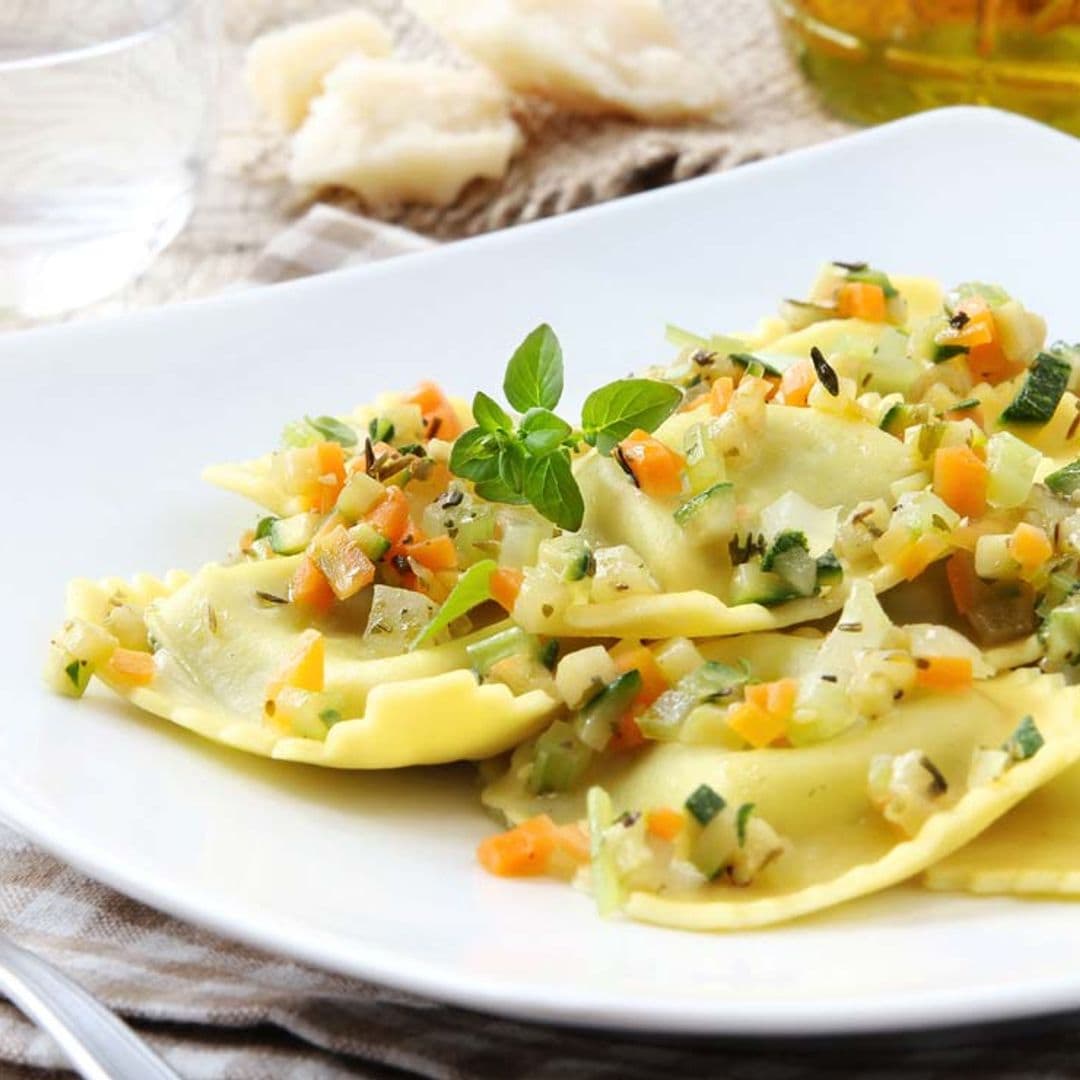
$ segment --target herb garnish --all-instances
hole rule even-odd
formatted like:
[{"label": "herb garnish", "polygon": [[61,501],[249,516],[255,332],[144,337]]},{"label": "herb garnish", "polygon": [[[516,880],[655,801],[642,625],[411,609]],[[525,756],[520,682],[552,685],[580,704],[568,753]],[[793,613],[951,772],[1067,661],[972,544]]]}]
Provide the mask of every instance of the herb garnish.
[{"label": "herb garnish", "polygon": [[839,380],[835,369],[829,364],[821,350],[816,346],[811,346],[811,357],[818,379],[826,391],[833,397],[837,397],[840,391]]},{"label": "herb garnish", "polygon": [[497,566],[494,560],[488,559],[476,563],[463,572],[436,614],[410,645],[410,649],[415,649],[446,628],[453,622],[475,607],[491,598],[490,580]]},{"label": "herb garnish", "polygon": [[449,464],[453,474],[474,481],[478,495],[490,501],[517,504],[527,503],[565,531],[578,531],[584,517],[584,502],[572,469],[572,453],[586,443],[606,454],[635,429],[654,430],[673,412],[683,398],[679,388],[657,380],[633,378],[618,380],[591,393],[584,404],[580,431],[553,412],[563,393],[563,353],[556,334],[546,323],[531,332],[513,354],[507,366],[503,387],[507,401],[521,416],[517,421],[483,391],[475,395],[472,407],[477,426],[463,433],[454,443]]},{"label": "herb garnish", "polygon": [[329,416],[312,417],[304,417],[308,425],[321,435],[328,441],[339,443],[342,447],[351,447],[356,445],[358,441],[356,433],[352,428],[333,417]]}]

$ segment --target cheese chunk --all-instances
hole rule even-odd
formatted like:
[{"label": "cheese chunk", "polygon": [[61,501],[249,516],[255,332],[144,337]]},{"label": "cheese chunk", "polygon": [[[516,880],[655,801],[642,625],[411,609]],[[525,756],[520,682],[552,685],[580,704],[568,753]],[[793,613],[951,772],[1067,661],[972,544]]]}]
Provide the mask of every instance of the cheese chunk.
[{"label": "cheese chunk", "polygon": [[685,54],[658,0],[409,0],[413,9],[457,46],[496,73],[502,81],[515,90],[544,97],[566,108],[588,113],[619,113],[650,120],[673,120],[707,116],[721,103],[712,74]]},{"label": "cheese chunk", "polygon": [[479,177],[497,179],[504,175],[521,137],[509,113],[508,97],[495,80],[482,71],[461,71],[425,63],[355,58],[346,60],[326,76],[324,94],[312,102],[310,115],[294,138],[289,175],[296,184],[317,186],[338,185],[353,190],[374,206],[412,201],[440,205],[451,203],[470,180]]},{"label": "cheese chunk", "polygon": [[293,130],[301,124],[307,114],[310,102],[321,90],[323,76],[350,54],[377,57],[388,56],[393,49],[389,33],[380,21],[363,11],[353,10],[296,24],[262,35],[248,49],[246,64],[246,78],[249,89],[258,106],[284,129]]}]

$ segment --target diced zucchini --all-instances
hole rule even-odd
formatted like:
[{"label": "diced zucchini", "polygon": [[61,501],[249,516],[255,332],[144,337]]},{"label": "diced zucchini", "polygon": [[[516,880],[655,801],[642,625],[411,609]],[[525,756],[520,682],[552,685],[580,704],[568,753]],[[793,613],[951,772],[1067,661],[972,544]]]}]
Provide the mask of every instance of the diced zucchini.
[{"label": "diced zucchini", "polygon": [[1067,387],[1072,369],[1069,363],[1049,353],[1041,352],[1037,356],[1016,396],[1001,414],[1002,422],[1022,424],[1044,424],[1052,418]]},{"label": "diced zucchini", "polygon": [[999,432],[991,436],[987,445],[987,462],[989,473],[987,500],[991,506],[999,508],[1010,508],[1019,506],[1025,502],[1031,489],[1041,458],[1039,451],[1007,432]]},{"label": "diced zucchini", "polygon": [[761,567],[763,571],[776,573],[799,596],[810,596],[814,594],[817,584],[817,573],[816,562],[810,555],[806,536],[801,532],[789,530],[778,534],[768,548],[762,560]]},{"label": "diced zucchini", "polygon": [[894,327],[888,327],[882,333],[866,372],[865,389],[883,394],[896,393],[907,394],[922,372],[922,366],[909,355],[909,336]]},{"label": "diced zucchini", "polygon": [[760,562],[755,560],[736,566],[732,573],[731,604],[735,605],[756,603],[768,606],[778,604],[799,596],[787,582],[776,573],[765,572],[762,568]]},{"label": "diced zucchini", "polygon": [[536,564],[540,543],[550,538],[553,530],[549,522],[533,516],[525,517],[509,512],[502,516],[502,531],[498,561],[500,566],[518,569]]},{"label": "diced zucchini", "polygon": [[1026,715],[1021,720],[1002,747],[1014,762],[1027,760],[1035,755],[1045,744],[1045,740],[1035,723],[1032,715]]},{"label": "diced zucchini", "polygon": [[117,640],[111,633],[94,624],[79,618],[68,620],[55,639],[51,642],[44,671],[45,682],[54,692],[77,698],[82,696],[94,671],[108,660],[117,646]]},{"label": "diced zucchini", "polygon": [[350,523],[358,521],[381,501],[386,493],[385,487],[378,481],[363,472],[353,472],[343,486],[335,507]]},{"label": "diced zucchini", "polygon": [[954,309],[960,305],[963,301],[971,299],[981,299],[991,308],[999,307],[1011,299],[1010,294],[999,285],[975,281],[959,283],[946,297],[946,302],[950,310]]},{"label": "diced zucchini", "polygon": [[820,508],[795,491],[788,491],[762,510],[760,520],[761,531],[768,540],[775,540],[781,533],[790,531],[801,533],[805,536],[810,553],[816,555],[828,550],[834,544],[839,522],[839,507]]},{"label": "diced zucchini", "polygon": [[899,296],[899,293],[885,272],[866,266],[856,269],[847,268],[846,277],[849,282],[853,282],[878,285],[882,290],[887,300]]},{"label": "diced zucchini", "polygon": [[668,343],[680,349],[709,349],[709,339],[673,324],[669,323],[665,329],[665,337]]},{"label": "diced zucchini", "polygon": [[515,655],[523,655],[535,660],[539,660],[540,644],[537,638],[516,626],[511,626],[495,634],[466,646],[466,651],[473,669],[480,678],[484,678],[497,663]]},{"label": "diced zucchini", "polygon": [[1048,475],[1043,482],[1053,493],[1066,497],[1071,497],[1080,487],[1080,458]]},{"label": "diced zucchini", "polygon": [[622,674],[582,706],[574,720],[574,730],[582,742],[593,750],[602,751],[610,740],[622,718],[641,689],[642,679],[638,670],[630,670]]},{"label": "diced zucchini", "polygon": [[1044,643],[1047,669],[1054,671],[1059,671],[1076,666],[1080,661],[1080,604],[1074,599],[1059,606],[1049,613],[1040,630],[1040,636]]},{"label": "diced zucchini", "polygon": [[650,738],[668,741],[678,739],[685,721],[695,709],[704,704],[730,701],[733,697],[736,689],[747,681],[747,672],[716,661],[706,661],[681,678],[658,698],[637,720],[643,734]]},{"label": "diced zucchini", "polygon": [[888,408],[879,423],[881,429],[901,439],[907,429],[927,422],[934,415],[929,405],[902,402],[893,405]]},{"label": "diced zucchini", "polygon": [[963,345],[952,343],[935,343],[931,357],[933,363],[938,364],[943,363],[958,356],[966,355],[969,351],[968,347]]},{"label": "diced zucchini", "polygon": [[737,518],[734,484],[722,481],[684,502],[674,513],[675,521],[695,539],[701,542],[725,542],[735,533]]},{"label": "diced zucchini", "polygon": [[787,737],[794,746],[812,745],[836,737],[854,724],[858,718],[846,687],[833,680],[835,676],[826,678],[819,674],[809,674],[801,679],[794,712],[788,726]]},{"label": "diced zucchini", "polygon": [[584,775],[592,759],[592,751],[577,738],[570,724],[564,721],[557,721],[538,737],[535,746],[535,755],[527,782],[530,792],[536,795],[564,792],[573,788]]},{"label": "diced zucchini", "polygon": [[370,560],[376,562],[383,558],[392,546],[389,541],[370,525],[365,522],[361,522],[349,528],[348,532],[350,537]]},{"label": "diced zucchini", "polygon": [[319,526],[320,520],[319,516],[310,512],[277,519],[271,523],[269,537],[272,550],[278,555],[292,555],[303,551],[314,536]]},{"label": "diced zucchini", "polygon": [[816,583],[818,588],[837,585],[843,580],[843,570],[842,565],[833,551],[828,550],[816,559]]},{"label": "diced zucchini", "polygon": [[686,461],[688,481],[691,494],[696,495],[703,493],[726,480],[727,474],[724,456],[713,442],[706,424],[698,423],[690,426],[684,436],[683,448]]},{"label": "diced zucchini", "polygon": [[407,652],[412,643],[436,614],[437,605],[426,596],[416,591],[379,584],[373,586],[371,607],[363,637],[365,645],[376,655],[391,655]]},{"label": "diced zucchini", "polygon": [[569,708],[575,709],[618,677],[618,670],[608,651],[601,645],[593,645],[566,654],[560,661],[556,670],[555,679],[558,692]]},{"label": "diced zucchini", "polygon": [[708,880],[713,880],[731,866],[738,849],[738,845],[733,814],[729,812],[724,812],[717,815],[692,838],[690,845],[690,860]]},{"label": "diced zucchini", "polygon": [[702,783],[685,800],[685,808],[700,825],[706,826],[720,813],[726,808],[726,800],[707,784]]},{"label": "diced zucchini", "polygon": [[783,299],[780,305],[780,315],[793,331],[801,330],[815,323],[835,318],[837,314],[835,305],[792,299]]},{"label": "diced zucchini", "polygon": [[777,377],[782,377],[786,371],[798,361],[799,357],[761,352],[755,353],[738,352],[730,354],[730,359],[737,365],[752,373],[759,373],[754,371],[755,366],[760,367],[762,374]]},{"label": "diced zucchini", "polygon": [[540,544],[538,555],[539,563],[553,570],[560,580],[570,582],[582,580],[593,572],[594,567],[591,550],[585,540],[576,535],[566,534],[545,540]]},{"label": "diced zucchini", "polygon": [[661,590],[643,560],[633,549],[626,545],[597,548],[594,553],[595,572],[591,582],[590,594],[593,602],[611,601],[638,594],[653,594]]}]

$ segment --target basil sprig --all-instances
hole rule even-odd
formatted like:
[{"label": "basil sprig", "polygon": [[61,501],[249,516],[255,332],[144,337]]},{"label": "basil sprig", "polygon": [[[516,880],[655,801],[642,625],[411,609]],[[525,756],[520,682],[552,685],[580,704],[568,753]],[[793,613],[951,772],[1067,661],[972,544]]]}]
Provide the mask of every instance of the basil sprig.
[{"label": "basil sprig", "polygon": [[591,393],[585,402],[579,431],[554,413],[565,387],[562,348],[552,327],[542,323],[526,337],[508,362],[503,387],[507,401],[521,416],[517,421],[487,394],[478,391],[471,406],[477,426],[463,433],[454,443],[449,464],[453,474],[473,481],[480,496],[490,501],[532,505],[539,513],[567,532],[580,529],[584,514],[584,500],[572,470],[572,455],[584,442],[607,454],[636,428],[652,432],[677,408],[683,396],[680,390],[671,384],[643,378],[617,380]]}]

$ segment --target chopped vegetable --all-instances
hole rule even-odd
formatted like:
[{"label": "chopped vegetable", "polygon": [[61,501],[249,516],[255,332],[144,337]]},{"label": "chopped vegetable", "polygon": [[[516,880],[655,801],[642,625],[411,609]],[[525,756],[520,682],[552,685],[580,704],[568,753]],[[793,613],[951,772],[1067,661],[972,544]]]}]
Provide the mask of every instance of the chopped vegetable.
[{"label": "chopped vegetable", "polygon": [[331,416],[322,416],[313,418],[309,416],[305,418],[307,423],[325,439],[345,447],[355,446],[358,440],[355,429]]},{"label": "chopped vegetable", "polygon": [[505,567],[498,567],[492,574],[490,580],[491,597],[509,613],[512,612],[523,583],[524,575],[522,571]]},{"label": "chopped vegetable", "polygon": [[685,817],[680,811],[667,807],[650,810],[646,816],[646,828],[649,834],[661,840],[668,841],[674,841],[683,830],[685,823]]},{"label": "chopped vegetable", "polygon": [[638,487],[647,495],[658,497],[678,495],[682,490],[685,461],[681,456],[641,429],[637,429],[618,444],[618,453],[629,469]]},{"label": "chopped vegetable", "polygon": [[785,717],[770,712],[754,701],[749,699],[743,702],[729,707],[727,719],[728,726],[753,747],[758,748],[770,745],[786,733],[787,725]]},{"label": "chopped vegetable", "polygon": [[573,788],[586,773],[594,753],[578,739],[571,724],[564,721],[556,721],[537,739],[532,766],[528,774],[527,787],[534,794],[540,795],[567,791]]},{"label": "chopped vegetable", "polygon": [[439,536],[404,545],[406,555],[427,569],[436,572],[456,569],[458,565],[457,551],[453,541],[449,536]]},{"label": "chopped vegetable", "polygon": [[858,318],[873,322],[885,322],[887,315],[885,292],[880,285],[855,281],[849,281],[838,289],[837,299],[838,315],[842,318]]},{"label": "chopped vegetable", "polygon": [[932,690],[956,691],[970,688],[973,681],[973,663],[968,657],[952,656],[920,657],[916,663],[916,684],[922,688]]},{"label": "chopped vegetable", "polygon": [[724,413],[730,404],[734,393],[734,380],[729,376],[722,376],[714,381],[711,387],[709,397],[709,407],[712,415],[718,416]]},{"label": "chopped vegetable", "polygon": [[1043,352],[1038,354],[1017,395],[1001,414],[1001,421],[1018,424],[1045,424],[1052,418],[1068,385],[1072,368],[1068,363],[1048,353]]},{"label": "chopped vegetable", "polygon": [[1053,554],[1053,547],[1046,533],[1043,529],[1023,521],[1016,526],[1008,545],[1008,553],[1020,565],[1023,576],[1029,578],[1037,571],[1041,570]]},{"label": "chopped vegetable", "polygon": [[640,689],[634,701],[634,707],[643,710],[648,707],[669,688],[669,683],[650,649],[639,643],[621,642],[612,652],[612,657],[619,672],[637,671],[641,681]]},{"label": "chopped vegetable", "polygon": [[784,404],[791,406],[805,406],[810,392],[817,380],[817,376],[812,363],[807,359],[800,359],[785,371],[781,379],[780,388],[780,395]]},{"label": "chopped vegetable", "polygon": [[940,447],[935,453],[933,461],[933,491],[952,509],[963,516],[978,517],[985,513],[987,506],[987,491],[989,476],[987,464],[966,445]]},{"label": "chopped vegetable", "polygon": [[394,545],[401,543],[411,533],[415,534],[415,530],[412,526],[409,504],[404,492],[398,487],[390,487],[383,498],[366,515],[364,520]]},{"label": "chopped vegetable", "polygon": [[686,800],[685,807],[697,822],[703,826],[707,825],[726,807],[726,801],[707,784],[702,783]]},{"label": "chopped vegetable", "polygon": [[1030,759],[1041,749],[1045,742],[1031,715],[1025,715],[1017,727],[1003,745],[1002,749],[1007,752],[1013,761],[1022,761]]},{"label": "chopped vegetable", "polygon": [[506,832],[489,837],[482,841],[477,850],[477,857],[486,870],[498,876],[532,876],[545,874],[556,846],[556,827],[548,815],[539,815]]},{"label": "chopped vegetable", "polygon": [[448,628],[450,624],[493,596],[491,581],[499,572],[493,560],[486,560],[475,564],[462,573],[454,587],[441,606],[438,612],[412,643],[411,649],[417,648]]},{"label": "chopped vegetable", "polygon": [[616,679],[583,705],[574,720],[575,732],[584,744],[597,751],[602,751],[615,733],[620,722],[630,709],[632,704],[642,689],[643,681],[637,670],[628,670],[619,675]]},{"label": "chopped vegetable", "polygon": [[1073,495],[1080,487],[1080,458],[1048,475],[1044,481],[1047,487],[1056,494],[1068,497]]},{"label": "chopped vegetable", "polygon": [[426,438],[438,438],[449,441],[461,434],[462,428],[455,409],[441,388],[433,381],[422,381],[413,392],[404,398],[405,403],[419,405],[424,424]]},{"label": "chopped vegetable", "polygon": [[289,597],[290,601],[320,612],[326,612],[332,607],[336,599],[335,593],[325,575],[310,557],[304,556],[299,565],[290,584]]},{"label": "chopped vegetable", "polygon": [[128,686],[147,686],[153,681],[156,671],[154,656],[150,653],[117,647],[111,653],[101,669],[107,678]]},{"label": "chopped vegetable", "polygon": [[374,581],[375,575],[375,565],[344,526],[338,523],[329,533],[321,534],[313,541],[309,550],[309,556],[329,584],[337,600],[346,600]]}]

